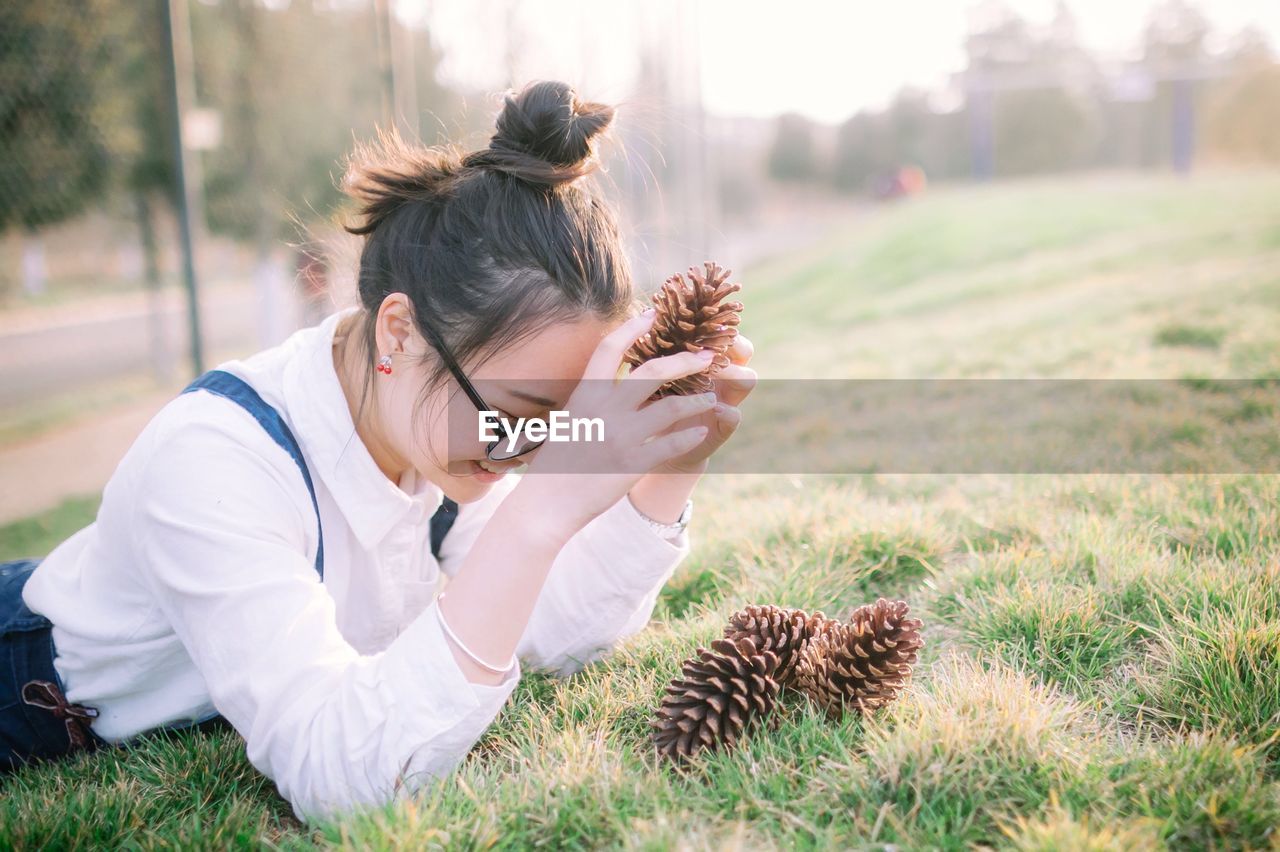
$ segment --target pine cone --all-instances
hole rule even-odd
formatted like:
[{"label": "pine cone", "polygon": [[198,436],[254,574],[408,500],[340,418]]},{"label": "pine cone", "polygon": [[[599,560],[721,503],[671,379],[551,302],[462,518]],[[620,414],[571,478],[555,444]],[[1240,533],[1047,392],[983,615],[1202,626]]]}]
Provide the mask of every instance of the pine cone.
[{"label": "pine cone", "polygon": [[724,269],[712,261],[704,261],[705,276],[699,275],[694,267],[689,267],[690,282],[686,282],[680,273],[673,274],[651,298],[659,311],[650,329],[634,343],[624,356],[625,361],[633,368],[651,359],[686,351],[712,350],[717,353],[710,365],[704,371],[671,381],[659,388],[650,398],[657,399],[667,395],[704,393],[715,389],[710,376],[730,363],[727,351],[736,338],[743,304],[739,301],[724,301],[725,297],[741,289],[740,283],[725,283],[732,270]]},{"label": "pine cone", "polygon": [[674,760],[683,760],[703,749],[716,750],[722,746],[731,747],[752,727],[773,710],[780,685],[773,677],[779,659],[770,651],[758,652],[752,640],[716,639],[711,644],[711,651],[699,646],[696,656],[683,662],[682,677],[672,681],[654,720],[650,723],[658,753]]},{"label": "pine cone", "polygon": [[848,622],[836,624],[809,643],[798,661],[794,677],[795,686],[814,699],[833,718],[838,718],[846,707],[856,707],[865,712],[877,709],[892,700],[905,685],[923,642],[920,632],[921,620],[906,618],[909,607],[904,601],[891,602],[881,598],[873,604],[861,606],[852,614]]},{"label": "pine cone", "polygon": [[808,615],[804,610],[782,608],[770,605],[749,605],[732,614],[723,636],[733,641],[743,638],[751,638],[758,649],[772,652],[778,656],[778,665],[774,677],[783,687],[791,685],[796,665],[805,646],[813,637],[838,621],[828,618],[820,611]]}]

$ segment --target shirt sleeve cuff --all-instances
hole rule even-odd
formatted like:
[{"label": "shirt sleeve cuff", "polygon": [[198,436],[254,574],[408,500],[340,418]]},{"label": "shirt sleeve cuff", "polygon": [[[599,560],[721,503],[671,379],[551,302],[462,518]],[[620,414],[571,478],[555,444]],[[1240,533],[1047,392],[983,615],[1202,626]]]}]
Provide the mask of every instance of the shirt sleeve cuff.
[{"label": "shirt sleeve cuff", "polygon": [[596,553],[602,573],[612,586],[628,594],[637,595],[650,591],[659,581],[663,581],[690,551],[688,528],[672,538],[666,538],[651,526],[635,506],[627,494],[580,532]]}]

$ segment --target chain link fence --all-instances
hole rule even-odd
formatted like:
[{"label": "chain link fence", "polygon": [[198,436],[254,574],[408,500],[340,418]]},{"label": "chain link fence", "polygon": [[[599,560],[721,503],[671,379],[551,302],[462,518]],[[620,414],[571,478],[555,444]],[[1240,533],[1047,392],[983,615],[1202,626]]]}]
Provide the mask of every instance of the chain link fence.
[{"label": "chain link fence", "polygon": [[[32,400],[47,390],[22,368],[50,357],[37,329],[60,328],[54,368],[85,387],[125,374],[150,373],[168,382],[192,372],[188,360],[210,363],[275,343],[351,299],[356,246],[338,227],[343,198],[336,184],[352,144],[389,125],[428,144],[486,145],[501,98],[495,92],[469,93],[438,83],[442,55],[429,28],[396,19],[389,0],[66,0],[56,3],[5,4],[0,13],[0,277],[0,331],[4,336],[0,406]],[[662,94],[688,84],[669,57],[681,48],[663,37],[664,55],[650,56],[641,94],[627,104],[598,186],[624,208],[639,278],[658,280],[700,257],[713,226],[700,112]],[[189,229],[200,313],[198,323],[186,316],[184,230]],[[183,146],[176,145],[179,113]]]}]

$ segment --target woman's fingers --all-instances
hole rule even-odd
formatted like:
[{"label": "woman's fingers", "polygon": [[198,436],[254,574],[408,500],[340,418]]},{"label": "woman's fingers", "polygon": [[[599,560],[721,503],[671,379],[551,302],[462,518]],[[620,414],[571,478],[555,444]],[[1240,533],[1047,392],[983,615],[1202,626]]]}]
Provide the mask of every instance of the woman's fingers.
[{"label": "woman's fingers", "polygon": [[739,408],[721,403],[716,408],[715,412],[719,433],[726,438],[734,432],[741,423],[741,412]]},{"label": "woman's fingers", "polygon": [[756,385],[758,381],[758,374],[753,369],[735,363],[723,368],[714,374],[713,379],[721,401],[731,406],[738,406],[743,401]]},{"label": "woman's fingers", "polygon": [[636,453],[636,460],[641,469],[648,471],[661,464],[689,452],[702,443],[709,431],[706,426],[697,426],[656,437],[641,446]]},{"label": "woman's fingers", "polygon": [[698,352],[683,352],[652,359],[633,369],[625,378],[622,384],[631,403],[637,407],[661,387],[670,381],[700,372],[706,369],[713,359],[714,353],[710,350],[702,350]]},{"label": "woman's fingers", "polygon": [[699,415],[711,410],[718,400],[714,391],[702,394],[668,396],[650,403],[641,409],[636,416],[636,427],[641,434],[647,437],[664,431],[680,421]]},{"label": "woman's fingers", "polygon": [[604,380],[615,380],[622,363],[623,356],[642,334],[649,330],[656,315],[656,309],[651,309],[626,321],[605,336],[597,346],[583,373],[583,379]]},{"label": "woman's fingers", "polygon": [[[677,353],[648,360],[629,371],[621,380],[617,379],[626,351],[651,327],[656,312],[647,311],[623,323],[601,339],[588,364],[576,394],[583,394],[582,407],[589,408],[587,396],[608,421],[627,427],[613,432],[615,446],[601,449],[599,462],[616,464],[624,458],[625,469],[645,471],[700,448],[721,443],[735,430],[741,418],[737,406],[756,384],[757,373],[744,365],[753,355],[752,343],[739,335],[726,351],[731,363],[711,375],[716,390],[707,394],[672,396],[650,401],[656,390],[672,381],[706,371],[713,361],[713,353],[707,350]],[[705,443],[714,429],[712,445]]]}]

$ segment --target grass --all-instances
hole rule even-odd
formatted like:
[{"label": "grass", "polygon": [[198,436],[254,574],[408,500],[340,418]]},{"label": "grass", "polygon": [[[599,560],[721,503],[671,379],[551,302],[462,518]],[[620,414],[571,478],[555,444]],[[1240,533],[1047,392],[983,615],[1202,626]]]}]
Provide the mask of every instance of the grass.
[{"label": "grass", "polygon": [[[662,592],[650,627],[571,679],[527,675],[494,724],[455,773],[413,800],[311,829],[298,825],[231,733],[168,735],[123,752],[27,770],[6,781],[0,806],[0,846],[124,845],[133,847],[334,846],[345,848],[790,848],[1280,849],[1280,477],[1269,475],[886,475],[710,475],[699,487],[694,551]],[[1112,178],[947,190],[851,224],[839,238],[749,272],[748,327],[762,376],[995,375],[1197,377],[1168,388],[1231,397],[1223,382],[1280,370],[1280,248],[1280,177],[1252,175],[1181,182]],[[779,728],[679,775],[657,764],[646,740],[648,717],[685,656],[714,637],[733,608],[760,600],[839,614],[879,595],[903,597],[925,622],[926,645],[909,690],[880,714],[831,724],[800,699],[787,702]],[[0,532],[4,553],[41,554],[92,517],[96,501],[81,501]],[[1169,342],[1170,328],[1221,329],[1215,346]],[[1247,394],[1248,416],[1275,427],[1275,411]]]},{"label": "grass", "polygon": [[28,558],[40,558],[60,542],[94,520],[102,497],[96,495],[71,498],[53,509],[39,515],[17,521],[0,527],[0,561]]},{"label": "grass", "polygon": [[1211,328],[1193,325],[1175,324],[1161,327],[1155,334],[1154,342],[1158,345],[1167,346],[1186,346],[1216,349],[1220,346],[1225,336],[1225,329]]}]

